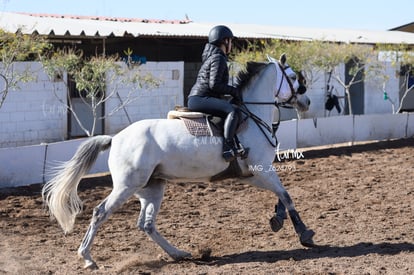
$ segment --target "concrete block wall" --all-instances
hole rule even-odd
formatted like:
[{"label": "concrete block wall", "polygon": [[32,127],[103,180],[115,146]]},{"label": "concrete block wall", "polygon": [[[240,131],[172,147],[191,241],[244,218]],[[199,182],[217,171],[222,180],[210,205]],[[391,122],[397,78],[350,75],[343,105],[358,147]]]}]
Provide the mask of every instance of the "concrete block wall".
[{"label": "concrete block wall", "polygon": [[[200,62],[186,62],[184,65],[185,74],[184,77],[184,96],[187,97],[191,90],[195,82],[200,68],[202,63]],[[186,103],[188,99],[184,98],[184,103]]]},{"label": "concrete block wall", "polygon": [[[52,178],[54,172],[56,172],[56,167],[59,167],[60,164],[66,161],[70,160],[75,153],[80,144],[88,138],[83,138],[79,139],[47,144],[42,145],[44,148],[44,164],[43,169],[44,173],[43,178],[44,182],[45,182]],[[101,152],[96,162],[91,169],[89,173],[91,174],[109,171],[107,160],[109,156],[109,150]]]},{"label": "concrete block wall", "polygon": [[[383,80],[376,77],[368,78],[365,82],[365,96],[364,98],[365,106],[364,110],[365,114],[375,114],[392,113],[392,103],[388,100],[384,100],[383,93]],[[395,111],[397,110],[400,102],[399,97],[399,76],[396,75],[396,68],[388,64],[386,67],[386,74],[390,77],[386,83],[385,88],[389,98],[395,103]]]},{"label": "concrete block wall", "polygon": [[298,135],[297,128],[297,120],[295,119],[296,120],[285,121],[281,121],[277,132],[276,135],[278,142],[279,146],[278,150],[287,150],[291,149],[293,150],[297,148],[297,139]]},{"label": "concrete block wall", "polygon": [[10,90],[4,103],[0,111],[0,147],[12,147],[64,140],[67,132],[67,123],[66,110],[55,95],[56,94],[62,101],[66,102],[66,90],[63,82],[51,82],[49,78],[42,68],[41,64],[37,62],[20,62],[15,64],[16,71],[28,70],[35,79],[28,82],[20,83],[18,88]]},{"label": "concrete block wall", "polygon": [[[28,68],[36,79],[27,83],[21,83],[19,88],[10,92],[3,106],[0,110],[0,148],[39,144],[43,142],[52,142],[66,140],[68,128],[67,111],[64,105],[60,103],[55,94],[63,101],[67,102],[66,88],[63,82],[51,82],[48,76],[44,72],[41,64],[37,62],[21,62],[16,64],[16,71],[22,71]],[[112,116],[105,119],[105,134],[115,134],[130,124],[126,112],[133,122],[148,118],[160,118],[165,117],[168,111],[178,105],[184,105],[184,85],[189,89],[189,77],[192,85],[198,70],[199,63],[184,64],[184,62],[149,62],[137,68],[144,73],[149,72],[162,81],[161,86],[155,89],[148,90],[144,89],[137,91],[137,100],[120,110]],[[326,77],[323,73],[315,73],[314,80],[307,93],[311,100],[310,110],[300,118],[325,117],[325,93]],[[376,86],[377,81],[366,82],[365,95],[365,110],[366,114],[391,113],[392,109],[389,101],[384,101],[380,88]],[[398,80],[392,67],[388,66],[390,77],[386,87],[387,92],[391,99],[398,105]],[[105,113],[107,114],[119,105],[119,98],[115,95],[105,103]],[[281,120],[289,120],[297,117],[295,110],[281,109]],[[131,90],[127,84],[119,87],[119,95],[123,101]],[[330,83],[338,89],[343,89],[333,79]],[[334,109],[329,115],[333,116],[338,115]],[[120,85],[119,81],[110,85]],[[108,86],[108,91],[115,87]]]},{"label": "concrete block wall", "polygon": [[[173,109],[177,105],[183,105],[184,62],[149,62],[136,68],[143,74],[150,73],[156,78],[160,80],[161,84],[158,88],[146,89],[141,89],[136,91],[134,96],[136,100],[114,114],[105,119],[105,134],[115,134],[130,124],[126,115],[126,112],[133,123],[142,119],[159,118],[166,118],[168,111]],[[107,101],[105,106],[106,114],[121,104],[119,98],[115,95]],[[132,87],[126,86],[118,89],[120,97],[124,102]],[[108,87],[109,91],[114,87]]]},{"label": "concrete block wall", "polygon": [[[414,113],[399,114],[348,116],[340,116],[325,118],[297,120],[282,121],[277,134],[280,151],[287,150],[294,150],[302,148],[348,142],[405,138],[414,138]],[[69,160],[73,155],[81,142],[86,139],[78,139],[62,142],[13,148],[0,148],[0,187],[10,187],[42,183],[48,180],[53,169],[60,162]],[[108,172],[107,162],[109,150],[100,154],[97,161],[89,173]]]},{"label": "concrete block wall", "polygon": [[[40,183],[44,183],[52,177],[53,173],[62,162],[70,160],[76,151],[78,147],[85,139],[72,140],[54,143],[28,146],[24,146],[12,148],[0,148],[0,162],[2,165],[0,168],[0,188],[22,186]],[[88,173],[93,174],[108,171],[107,160],[109,155],[109,151],[105,151],[100,154],[96,162]]]},{"label": "concrete block wall", "polygon": [[46,153],[44,145],[36,145],[32,146],[26,146],[11,148],[0,148],[0,161],[1,165],[0,170],[0,187],[8,187],[21,186],[44,182],[43,173],[44,175],[45,153]]},{"label": "concrete block wall", "polygon": [[353,140],[353,116],[336,116],[334,117],[318,118],[299,120],[297,122],[297,131],[298,135],[297,140],[297,147],[308,147],[339,143],[347,142]]},{"label": "concrete block wall", "polygon": [[324,117],[325,111],[325,102],[326,78],[324,73],[316,71],[312,73],[312,83],[309,84],[306,94],[309,98],[311,102],[310,109],[302,115],[302,119],[303,118]]},{"label": "concrete block wall", "polygon": [[[302,118],[309,118],[331,116],[337,116],[339,115],[335,108],[331,112],[325,111],[325,103],[326,99],[325,95],[328,76],[321,72],[313,72],[313,81],[308,88],[307,95],[311,101],[310,109],[302,115]],[[392,106],[390,101],[383,99],[382,82],[380,79],[373,77],[374,78],[369,78],[364,81],[364,114],[388,114],[392,113]],[[397,110],[399,103],[399,79],[396,75],[395,68],[389,63],[385,63],[386,73],[389,77],[388,81],[386,83],[385,89],[389,97],[395,103],[395,107]],[[335,79],[331,78],[330,86],[334,86],[334,93],[338,96],[345,96],[345,90]],[[341,65],[338,69],[343,76],[345,73],[345,66]],[[345,101],[341,99],[341,103],[344,105]]]},{"label": "concrete block wall", "polygon": [[[414,113],[405,113],[403,114],[379,114],[331,117],[288,121],[282,123],[297,123],[297,147],[301,148],[334,144],[350,142],[349,143],[364,141],[384,140],[404,138],[414,138]],[[283,139],[279,140],[282,144]]]},{"label": "concrete block wall", "polygon": [[407,124],[406,131],[407,135],[405,136],[410,137],[414,137],[414,114],[410,113],[409,115],[408,113]]},{"label": "concrete block wall", "polygon": [[370,115],[363,115],[355,116],[354,125],[354,141],[358,141],[375,140],[375,139],[382,140],[393,139],[401,137],[401,133],[405,133],[407,136],[411,136],[407,134],[408,124],[408,112],[403,114],[385,115],[376,114]]},{"label": "concrete block wall", "polygon": [[[67,90],[63,81],[53,83],[44,71],[40,62],[20,62],[16,64],[16,71],[29,70],[35,78],[29,82],[19,84],[19,89],[11,90],[8,95],[4,104],[0,110],[0,148],[13,147],[61,141],[67,139],[68,125],[67,108],[58,100],[62,100],[66,105],[67,99]],[[126,115],[125,110],[133,122],[143,119],[152,118],[161,118],[166,117],[169,110],[173,109],[175,105],[183,105],[183,94],[184,62],[149,62],[137,68],[144,73],[151,73],[162,82],[158,88],[149,90],[143,89],[136,92],[136,100],[113,115],[105,119],[105,134],[115,134],[130,124]],[[123,101],[132,88],[118,80],[111,87],[108,83],[108,91],[112,90],[114,85],[119,85],[119,95]],[[107,114],[119,105],[119,98],[115,95],[106,102],[105,110]]]}]

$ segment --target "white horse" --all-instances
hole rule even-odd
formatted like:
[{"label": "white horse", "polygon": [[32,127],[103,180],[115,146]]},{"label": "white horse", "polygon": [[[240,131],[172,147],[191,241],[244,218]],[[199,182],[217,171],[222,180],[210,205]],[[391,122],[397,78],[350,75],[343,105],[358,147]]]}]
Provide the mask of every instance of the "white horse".
[{"label": "white horse", "polygon": [[[77,193],[77,188],[82,176],[88,172],[100,152],[111,148],[108,163],[113,182],[113,190],[94,210],[90,225],[78,250],[78,255],[84,259],[85,267],[98,268],[90,253],[91,246],[99,226],[133,194],[139,198],[141,205],[137,226],[142,230],[170,256],[176,260],[192,257],[190,253],[180,250],[171,244],[156,230],[156,217],[162,202],[166,182],[209,182],[212,176],[222,172],[229,165],[222,157],[222,145],[215,142],[206,142],[206,138],[190,135],[181,119],[153,119],[138,121],[112,137],[107,135],[93,137],[81,144],[73,158],[62,165],[59,172],[43,186],[42,195],[51,215],[55,218],[65,232],[70,232],[73,228],[76,215],[82,211],[82,203]],[[288,102],[301,111],[306,111],[310,102],[306,95],[297,93],[299,85],[294,72],[287,66],[286,59],[282,58],[281,63],[273,60],[260,66],[251,66],[247,73],[239,75],[244,103],[241,108],[249,117],[238,134],[240,142],[250,149],[248,158],[238,161],[241,171],[240,181],[274,192],[287,209],[301,243],[305,246],[313,246],[313,231],[307,228],[300,218],[289,195],[283,186],[275,171],[258,171],[250,168],[256,166],[271,167],[275,155],[274,142],[270,127],[275,111],[275,98],[281,102]],[[273,231],[279,230],[283,222],[275,216],[270,221]]]}]

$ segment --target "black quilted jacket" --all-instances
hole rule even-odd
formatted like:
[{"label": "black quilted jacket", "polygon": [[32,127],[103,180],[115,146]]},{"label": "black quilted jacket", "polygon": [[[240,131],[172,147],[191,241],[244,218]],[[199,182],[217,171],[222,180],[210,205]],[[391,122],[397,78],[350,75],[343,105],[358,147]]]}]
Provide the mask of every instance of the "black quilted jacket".
[{"label": "black quilted jacket", "polygon": [[193,95],[215,97],[219,98],[223,95],[229,95],[236,96],[238,95],[238,91],[235,87],[228,85],[229,75],[227,64],[227,58],[223,51],[215,45],[207,43],[202,54],[202,65],[199,71],[196,82],[192,88],[189,96],[195,96]]}]

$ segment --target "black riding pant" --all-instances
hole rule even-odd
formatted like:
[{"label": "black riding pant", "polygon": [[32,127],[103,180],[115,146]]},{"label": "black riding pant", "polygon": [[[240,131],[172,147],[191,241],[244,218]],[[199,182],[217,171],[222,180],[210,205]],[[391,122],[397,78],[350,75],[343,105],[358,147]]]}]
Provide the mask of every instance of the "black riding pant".
[{"label": "black riding pant", "polygon": [[214,116],[220,117],[225,120],[224,127],[224,137],[227,142],[231,142],[235,136],[236,129],[240,119],[241,114],[239,109],[226,100],[218,98],[205,96],[190,96],[188,99],[188,107],[191,111],[195,111],[210,114]]}]

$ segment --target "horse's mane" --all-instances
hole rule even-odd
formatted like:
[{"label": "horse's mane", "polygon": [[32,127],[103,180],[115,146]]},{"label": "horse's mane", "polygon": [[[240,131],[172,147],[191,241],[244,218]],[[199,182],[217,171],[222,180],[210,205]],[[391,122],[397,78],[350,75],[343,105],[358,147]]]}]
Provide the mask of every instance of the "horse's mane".
[{"label": "horse's mane", "polygon": [[237,86],[240,90],[243,90],[245,86],[249,83],[250,80],[262,70],[266,67],[268,63],[258,62],[248,62],[245,69],[241,70],[238,74],[236,78]]}]

